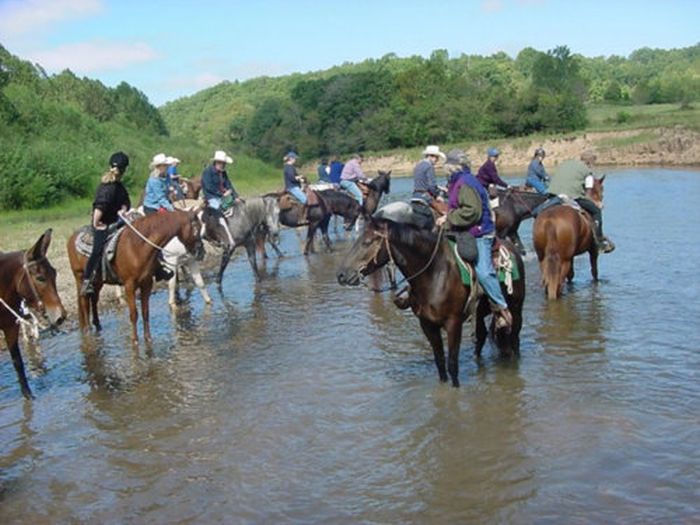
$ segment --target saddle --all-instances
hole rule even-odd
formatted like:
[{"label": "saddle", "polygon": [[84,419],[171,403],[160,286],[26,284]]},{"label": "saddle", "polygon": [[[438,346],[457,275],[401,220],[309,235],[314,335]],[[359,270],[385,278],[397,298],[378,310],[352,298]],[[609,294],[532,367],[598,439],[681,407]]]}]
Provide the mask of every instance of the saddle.
[{"label": "saddle", "polygon": [[[283,192],[279,198],[279,203],[280,211],[284,211],[292,209],[296,207],[302,207],[302,204],[288,192]],[[307,198],[307,207],[318,206],[320,198],[316,191],[307,188],[305,191]]]},{"label": "saddle", "polygon": [[[113,284],[117,285],[122,284],[112,267],[112,263],[116,254],[118,241],[125,228],[121,227],[111,232],[107,238],[98,270],[101,274],[102,280],[105,284]],[[91,227],[86,225],[79,230],[76,236],[75,243],[75,247],[78,252],[87,257],[91,256],[93,244],[93,232]]]}]

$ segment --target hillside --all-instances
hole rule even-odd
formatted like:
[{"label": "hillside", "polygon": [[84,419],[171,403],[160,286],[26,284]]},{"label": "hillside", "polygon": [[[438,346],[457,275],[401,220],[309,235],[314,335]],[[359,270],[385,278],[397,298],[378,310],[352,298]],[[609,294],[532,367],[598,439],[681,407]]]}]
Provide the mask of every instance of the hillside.
[{"label": "hillside", "polygon": [[[449,57],[446,51],[436,51],[428,58],[387,56],[354,64],[345,64],[323,71],[221,84],[165,105],[160,111],[173,135],[198,139],[212,137],[224,141],[231,147],[269,161],[277,161],[286,148],[296,147],[307,160],[326,155],[416,147],[428,143],[455,143],[527,136],[559,134],[600,128],[599,112],[613,112],[606,117],[606,129],[626,129],[654,124],[638,115],[656,112],[627,109],[672,104],[687,110],[700,98],[700,44],[688,48],[667,50],[642,48],[625,57],[615,56],[590,58],[574,54],[564,46],[545,52],[526,47],[514,59],[501,52],[490,56],[468,55]],[[694,124],[678,112],[679,121],[665,121],[663,125]]]},{"label": "hillside", "polygon": [[[50,76],[39,66],[13,56],[0,45],[0,177],[0,210],[41,209],[43,213],[34,215],[55,215],[82,210],[87,213],[92,195],[111,153],[121,148],[131,157],[131,165],[125,181],[134,197],[140,194],[148,174],[148,164],[154,153],[165,152],[184,160],[180,170],[185,175],[198,174],[216,149],[224,146],[213,139],[198,141],[171,136],[160,113],[139,90],[125,83],[110,88],[95,80],[77,77],[69,71]],[[279,171],[258,160],[238,154],[232,173],[241,192],[252,193],[275,186]],[[11,220],[12,215],[4,215]]]}]

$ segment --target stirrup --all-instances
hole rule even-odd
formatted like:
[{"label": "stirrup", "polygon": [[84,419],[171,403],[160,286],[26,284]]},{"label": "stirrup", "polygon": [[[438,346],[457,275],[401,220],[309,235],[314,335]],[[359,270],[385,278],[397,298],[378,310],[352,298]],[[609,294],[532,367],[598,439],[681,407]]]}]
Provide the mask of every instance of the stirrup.
[{"label": "stirrup", "polygon": [[94,289],[92,279],[88,280],[83,280],[81,286],[80,291],[80,295],[83,296],[87,296],[94,295]]}]

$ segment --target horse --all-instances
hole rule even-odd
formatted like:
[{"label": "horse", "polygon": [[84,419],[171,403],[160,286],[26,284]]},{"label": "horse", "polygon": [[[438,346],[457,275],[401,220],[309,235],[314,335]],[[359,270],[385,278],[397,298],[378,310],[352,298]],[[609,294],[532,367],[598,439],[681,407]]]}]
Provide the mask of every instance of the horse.
[{"label": "horse", "polygon": [[[140,290],[140,297],[145,341],[151,341],[149,301],[154,282],[153,276],[159,262],[158,258],[164,247],[174,238],[178,238],[190,253],[203,253],[203,247],[200,235],[201,225],[194,211],[176,211],[154,214],[128,223],[117,242],[116,252],[111,265],[114,273],[123,286],[129,310],[132,330],[132,343],[138,343],[136,297],[136,292]],[[77,251],[75,242],[78,232],[74,232],[68,239],[67,248],[70,265],[75,278],[78,297],[79,323],[82,331],[86,332],[89,325],[91,308],[93,324],[97,330],[101,329],[98,308],[99,296],[105,277],[99,274],[94,276],[94,293],[89,296],[81,296],[80,291],[83,273],[88,258]]]},{"label": "horse", "polygon": [[47,259],[46,254],[51,241],[52,229],[47,229],[30,249],[26,250],[0,254],[0,329],[4,332],[5,341],[10,353],[23,396],[27,399],[33,399],[33,395],[29,386],[19,345],[20,324],[25,322],[22,312],[23,301],[27,307],[38,311],[54,327],[59,325],[66,319],[66,313],[56,289],[56,271]]},{"label": "horse", "polygon": [[[560,297],[565,279],[571,282],[574,277],[573,257],[588,252],[593,280],[598,282],[598,272],[597,261],[599,253],[595,237],[593,220],[586,212],[567,205],[557,205],[548,208],[538,214],[533,227],[533,243],[539,262],[543,284],[547,298],[553,300]],[[587,190],[586,196],[602,208],[604,176],[593,181],[593,187]]]},{"label": "horse", "polygon": [[366,183],[360,183],[360,188],[363,194],[363,208],[365,217],[369,217],[374,214],[377,209],[383,195],[390,193],[391,174],[392,170],[386,171],[378,170],[378,176]]},{"label": "horse", "polygon": [[494,209],[496,218],[496,228],[497,236],[501,238],[508,238],[519,250],[523,256],[527,252],[519,236],[518,231],[521,221],[532,217],[532,211],[539,205],[546,201],[549,196],[540,194],[536,192],[522,190],[515,188],[510,188],[497,190],[499,205]]},{"label": "horse", "polygon": [[[472,290],[463,284],[458,266],[441,229],[438,233],[385,219],[371,218],[363,233],[353,244],[337,272],[338,284],[354,286],[359,285],[362,277],[369,275],[391,262],[395,264],[410,283],[409,304],[433,350],[435,362],[441,382],[448,382],[441,329],[445,329],[447,333],[448,355],[447,369],[453,386],[459,387],[458,364],[462,332],[462,326],[467,317],[467,306]],[[522,307],[525,295],[524,268],[521,256],[514,251],[520,273],[524,277],[513,283],[513,294],[504,293],[514,321],[509,334],[505,328],[496,330],[493,318],[491,325],[491,333],[502,356],[519,356],[519,334],[522,323]],[[490,309],[487,297],[480,296],[476,310],[476,338],[475,354],[479,359],[487,336],[485,321]]]},{"label": "horse", "polygon": [[245,246],[248,259],[256,279],[260,278],[256,255],[256,239],[265,232],[275,239],[279,234],[279,220],[280,214],[278,206],[272,205],[261,197],[255,197],[235,206],[230,216],[225,218],[231,236],[230,238],[221,224],[205,209],[202,216],[206,224],[204,238],[223,248],[222,258],[216,280],[218,286],[221,291],[224,272],[237,246]]},{"label": "horse", "polygon": [[[351,197],[342,192],[335,190],[316,191],[318,198],[318,205],[307,207],[306,221],[302,216],[304,207],[290,196],[289,200],[291,207],[280,209],[279,219],[281,224],[293,228],[307,226],[307,239],[303,253],[306,255],[315,252],[314,239],[316,231],[320,228],[327,251],[332,251],[332,246],[328,232],[329,223],[335,209],[338,214],[345,213],[346,205],[351,206],[346,210],[352,210]],[[280,200],[287,194],[284,193],[271,193],[264,197],[269,197],[273,196]],[[355,221],[359,212],[348,211],[355,217],[346,216],[346,225],[348,220]],[[356,201],[354,210],[359,210],[359,205]]]},{"label": "horse", "polygon": [[198,199],[201,191],[202,186],[201,181],[201,176],[197,176],[190,178],[180,177],[181,185],[184,186],[183,191],[184,197],[187,199]]}]

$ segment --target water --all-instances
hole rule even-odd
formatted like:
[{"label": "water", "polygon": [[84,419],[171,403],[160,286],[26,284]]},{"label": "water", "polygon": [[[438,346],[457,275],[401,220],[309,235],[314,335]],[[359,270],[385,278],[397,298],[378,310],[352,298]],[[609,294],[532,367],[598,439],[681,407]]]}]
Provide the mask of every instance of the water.
[{"label": "water", "polygon": [[[0,355],[0,522],[299,523],[579,523],[700,522],[700,301],[698,212],[700,173],[686,171],[618,170],[606,179],[606,230],[618,245],[617,251],[600,259],[601,284],[592,284],[586,256],[576,262],[577,278],[558,303],[544,301],[536,260],[526,260],[528,282],[520,362],[502,363],[491,348],[480,367],[473,361],[470,341],[463,341],[460,390],[439,384],[430,349],[413,315],[396,310],[387,297],[336,285],[335,268],[347,245],[339,241],[336,254],[302,258],[295,234],[285,233],[282,247],[291,256],[268,265],[268,278],[255,284],[243,256],[226,271],[224,296],[207,309],[194,292],[172,317],[163,291],[156,294],[152,306],[155,341],[152,350],[131,350],[126,312],[106,314],[104,334],[83,339],[73,331],[42,342],[43,358],[33,357],[31,382],[38,399],[32,404],[22,401],[8,354]],[[407,181],[395,181],[392,197],[408,189]],[[529,220],[521,237],[531,244]]]}]

